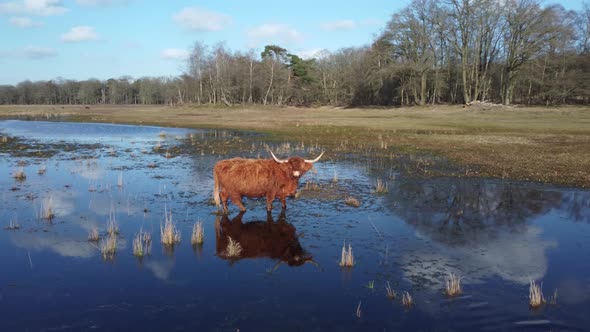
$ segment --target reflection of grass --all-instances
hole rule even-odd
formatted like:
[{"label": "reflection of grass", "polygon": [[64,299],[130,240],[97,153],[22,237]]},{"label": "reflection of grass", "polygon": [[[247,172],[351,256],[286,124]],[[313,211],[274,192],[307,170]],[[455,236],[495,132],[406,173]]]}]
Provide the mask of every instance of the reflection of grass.
[{"label": "reflection of grass", "polygon": [[370,280],[366,286],[369,289],[373,290],[374,288],[374,280],[371,280],[371,282]]},{"label": "reflection of grass", "polygon": [[161,237],[161,242],[165,245],[171,246],[175,244],[180,242],[181,238],[181,233],[176,227],[172,220],[172,213],[165,212],[165,221],[164,225],[160,225]]},{"label": "reflection of grass", "polygon": [[386,286],[386,290],[387,296],[389,299],[393,299],[396,298],[397,294],[396,293],[391,287],[389,281],[387,281]]},{"label": "reflection of grass", "polygon": [[342,267],[352,267],[354,264],[354,258],[351,245],[349,244],[348,248],[347,250],[346,245],[344,242],[342,249],[341,255],[341,259],[339,265]]},{"label": "reflection of grass", "polygon": [[559,290],[555,289],[553,295],[550,297],[549,302],[551,304],[556,305],[557,303],[558,291]]},{"label": "reflection of grass", "polygon": [[103,260],[109,260],[113,259],[116,253],[117,245],[117,238],[116,234],[109,234],[106,238],[102,239],[99,246]]},{"label": "reflection of grass", "polygon": [[95,225],[89,232],[88,239],[88,241],[92,241],[94,242],[99,241],[99,234],[98,229]]},{"label": "reflection of grass", "polygon": [[203,226],[201,221],[197,221],[194,225],[193,227],[191,239],[191,244],[196,245],[202,245],[204,241],[204,233]]},{"label": "reflection of grass", "polygon": [[137,233],[133,241],[132,248],[133,246],[133,254],[138,257],[142,257],[150,254],[152,241],[150,233],[144,232],[141,228],[138,234]]},{"label": "reflection of grass", "polygon": [[223,255],[227,257],[237,257],[241,256],[242,248],[239,242],[235,241],[230,237],[228,235],[228,244],[225,251],[224,251]]},{"label": "reflection of grass", "polygon": [[122,187],[123,185],[123,174],[124,173],[120,172],[118,177],[118,181],[117,183],[118,187]]},{"label": "reflection of grass", "polygon": [[462,291],[461,286],[461,278],[455,274],[451,272],[446,280],[446,294],[449,296],[455,296],[461,294]]},{"label": "reflection of grass", "polygon": [[542,292],[542,283],[541,285],[537,285],[534,280],[530,281],[529,293],[530,307],[535,308],[537,308],[546,303],[545,299]]},{"label": "reflection of grass", "polygon": [[413,304],[413,300],[410,294],[407,291],[402,293],[402,304],[407,307],[411,307]]}]

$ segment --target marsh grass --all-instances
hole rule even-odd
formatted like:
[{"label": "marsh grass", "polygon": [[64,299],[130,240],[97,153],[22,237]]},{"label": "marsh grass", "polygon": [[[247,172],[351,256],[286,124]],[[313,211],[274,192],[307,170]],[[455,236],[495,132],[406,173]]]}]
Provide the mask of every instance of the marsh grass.
[{"label": "marsh grass", "polygon": [[346,247],[346,243],[344,242],[342,249],[341,255],[341,259],[339,263],[339,266],[344,267],[353,267],[355,263],[353,254],[351,244],[348,245],[348,250]]},{"label": "marsh grass", "polygon": [[239,242],[233,240],[232,238],[228,236],[228,244],[223,254],[226,257],[235,258],[240,256],[243,249]]},{"label": "marsh grass", "polygon": [[367,287],[369,289],[374,290],[374,280],[370,280],[372,281],[369,281],[367,285],[364,287]]},{"label": "marsh grass", "polygon": [[356,310],[355,314],[357,318],[360,318],[361,316],[361,302],[360,300]]},{"label": "marsh grass", "polygon": [[411,307],[413,304],[413,300],[410,294],[407,291],[402,293],[402,304],[406,307]]},{"label": "marsh grass", "polygon": [[387,183],[381,179],[377,179],[376,184],[375,190],[375,194],[384,194],[388,192],[388,190]]},{"label": "marsh grass", "polygon": [[17,221],[16,219],[11,219],[8,226],[5,227],[6,230],[16,230],[20,229],[20,225]]},{"label": "marsh grass", "polygon": [[457,275],[452,272],[450,272],[446,281],[446,287],[445,291],[446,295],[453,297],[462,293],[461,282],[461,278]]},{"label": "marsh grass", "polygon": [[52,196],[49,196],[42,201],[41,206],[41,210],[40,215],[41,219],[44,219],[50,221],[55,217],[55,214],[53,210],[53,200]]},{"label": "marsh grass", "polygon": [[386,296],[390,299],[395,299],[397,295],[395,291],[394,291],[390,285],[389,281],[387,281],[386,286]]},{"label": "marsh grass", "polygon": [[542,283],[541,285],[537,285],[535,281],[531,279],[530,283],[529,292],[529,303],[531,308],[537,308],[546,303],[545,299],[542,292]]},{"label": "marsh grass", "polygon": [[117,245],[117,235],[115,234],[110,234],[105,238],[103,238],[100,242],[99,246],[103,260],[112,260],[114,257],[116,253]]},{"label": "marsh grass", "polygon": [[193,226],[192,234],[191,239],[191,244],[194,245],[202,245],[204,242],[204,231],[202,223],[202,221],[197,221]]},{"label": "marsh grass", "polygon": [[165,211],[165,223],[160,225],[161,243],[168,246],[172,246],[177,243],[181,242],[181,233],[176,227],[172,220],[172,212]]},{"label": "marsh grass", "polygon": [[550,304],[555,305],[557,304],[558,292],[557,288],[556,290],[555,288],[553,295],[550,297],[549,302]]},{"label": "marsh grass", "polygon": [[100,239],[100,237],[98,229],[95,225],[89,232],[88,237],[88,241],[94,242],[98,242]]},{"label": "marsh grass", "polygon": [[349,196],[344,199],[345,204],[346,204],[353,207],[357,207],[357,208],[361,206],[361,204],[359,200],[351,196]]},{"label": "marsh grass", "polygon": [[26,179],[26,175],[24,171],[24,167],[23,169],[22,167],[13,173],[13,178],[19,181],[23,181]]},{"label": "marsh grass", "polygon": [[151,234],[140,229],[139,233],[136,234],[132,243],[133,251],[134,256],[139,257],[143,257],[151,254],[151,250],[152,242]]},{"label": "marsh grass", "polygon": [[112,208],[109,214],[109,219],[107,222],[107,231],[108,235],[115,235],[119,234],[119,228],[115,213],[113,209]]}]

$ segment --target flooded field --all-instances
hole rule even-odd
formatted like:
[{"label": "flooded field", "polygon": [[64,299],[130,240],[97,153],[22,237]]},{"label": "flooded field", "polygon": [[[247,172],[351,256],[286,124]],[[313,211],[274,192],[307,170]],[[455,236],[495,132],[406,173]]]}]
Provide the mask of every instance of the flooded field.
[{"label": "flooded field", "polygon": [[[499,330],[584,331],[590,324],[590,191],[507,180],[457,177],[463,171],[435,157],[402,155],[387,145],[380,152],[344,150],[295,142],[277,142],[252,132],[9,120],[0,122],[0,296],[0,331],[162,330],[239,331],[302,331]],[[301,179],[297,196],[287,201],[288,210],[282,214],[277,200],[271,216],[267,216],[264,199],[243,199],[248,211],[243,214],[232,204],[229,216],[219,216],[212,200],[214,162],[230,157],[269,158],[269,148],[280,158],[295,155],[313,159],[324,149],[327,154]],[[533,308],[528,294],[531,280],[540,285],[545,300]],[[450,296],[446,288],[450,273],[460,277],[460,293]],[[340,267],[345,242],[355,258],[352,267]],[[203,227],[203,244],[193,238],[193,228]],[[168,234],[172,244],[161,243]]]}]

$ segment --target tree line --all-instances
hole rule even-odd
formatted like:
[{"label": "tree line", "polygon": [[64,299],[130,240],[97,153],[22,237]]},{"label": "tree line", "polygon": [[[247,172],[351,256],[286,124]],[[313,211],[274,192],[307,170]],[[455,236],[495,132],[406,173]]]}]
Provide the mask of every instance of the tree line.
[{"label": "tree line", "polygon": [[312,58],[304,59],[277,45],[267,45],[261,53],[253,51],[233,51],[221,43],[209,46],[197,41],[192,48],[187,61],[185,73],[177,77],[147,77],[136,79],[125,77],[103,81],[94,79],[79,81],[59,79],[0,86],[0,104],[220,104],[224,105],[247,104],[312,106],[317,105],[418,105],[444,103],[456,104],[482,100],[506,104],[516,103],[549,105],[575,103],[590,104],[590,4],[585,2],[581,11],[566,10],[559,5],[542,6],[539,0],[450,0],[443,2],[432,0],[414,0],[408,6],[393,14],[381,32],[369,46],[343,48],[333,52],[321,51]]}]

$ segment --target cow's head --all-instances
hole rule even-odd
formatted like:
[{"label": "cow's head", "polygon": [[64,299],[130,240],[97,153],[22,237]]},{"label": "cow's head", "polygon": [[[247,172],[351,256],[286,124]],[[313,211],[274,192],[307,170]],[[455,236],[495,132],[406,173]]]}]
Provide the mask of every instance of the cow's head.
[{"label": "cow's head", "polygon": [[324,153],[323,151],[316,159],[310,160],[304,159],[300,157],[291,157],[287,159],[279,159],[274,155],[272,151],[269,152],[273,156],[274,161],[288,168],[290,177],[298,179],[302,176],[313,167],[313,163],[317,162],[322,156]]}]

